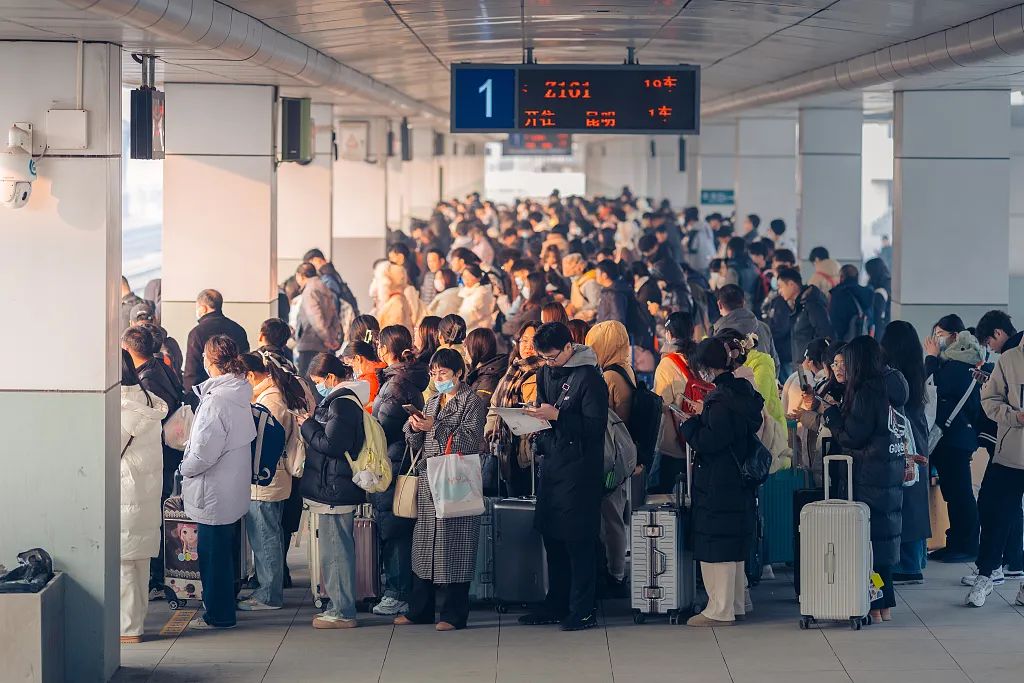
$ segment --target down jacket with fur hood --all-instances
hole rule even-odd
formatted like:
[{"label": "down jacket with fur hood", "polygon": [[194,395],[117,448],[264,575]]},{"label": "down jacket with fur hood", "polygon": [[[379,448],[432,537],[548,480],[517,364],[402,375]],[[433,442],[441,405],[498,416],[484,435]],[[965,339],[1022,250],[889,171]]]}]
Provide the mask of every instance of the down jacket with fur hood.
[{"label": "down jacket with fur hood", "polygon": [[163,466],[161,430],[161,420],[166,416],[167,407],[164,401],[152,393],[147,393],[138,385],[121,387],[120,526],[121,560],[138,560],[158,556],[160,540],[161,520],[160,504]]},{"label": "down jacket with fur hood", "polygon": [[249,508],[252,467],[251,443],[257,434],[251,410],[252,387],[244,377],[228,374],[211,378],[194,388],[200,399],[180,471],[183,477],[182,494],[186,514],[197,523],[212,525],[232,524],[245,515]]}]

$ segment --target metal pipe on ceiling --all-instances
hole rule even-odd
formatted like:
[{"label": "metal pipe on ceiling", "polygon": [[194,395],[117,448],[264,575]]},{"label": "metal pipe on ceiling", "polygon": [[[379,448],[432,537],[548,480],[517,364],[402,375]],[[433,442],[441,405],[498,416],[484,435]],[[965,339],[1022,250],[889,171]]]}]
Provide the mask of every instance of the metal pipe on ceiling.
[{"label": "metal pipe on ceiling", "polygon": [[448,126],[448,112],[416,99],[338,61],[246,14],[216,0],[62,0],[70,6],[114,18],[123,23],[166,39],[208,49],[217,57],[261,66],[309,85],[344,94],[354,94],[378,103],[408,111]]},{"label": "metal pipe on ceiling", "polygon": [[701,104],[702,116],[710,117],[842,90],[852,91],[969,66],[999,66],[998,60],[1024,54],[1024,5],[1017,5],[947,29],[846,60],[800,73]]}]

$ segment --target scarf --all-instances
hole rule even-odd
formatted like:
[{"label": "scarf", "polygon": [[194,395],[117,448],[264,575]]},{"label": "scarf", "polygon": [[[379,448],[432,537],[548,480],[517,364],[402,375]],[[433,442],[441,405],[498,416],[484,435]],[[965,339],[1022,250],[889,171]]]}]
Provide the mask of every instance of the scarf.
[{"label": "scarf", "polygon": [[542,360],[537,356],[531,356],[526,358],[519,358],[510,365],[509,369],[499,382],[495,390],[492,400],[492,405],[499,407],[513,407],[522,400],[521,388],[524,383],[531,376],[542,366]]}]

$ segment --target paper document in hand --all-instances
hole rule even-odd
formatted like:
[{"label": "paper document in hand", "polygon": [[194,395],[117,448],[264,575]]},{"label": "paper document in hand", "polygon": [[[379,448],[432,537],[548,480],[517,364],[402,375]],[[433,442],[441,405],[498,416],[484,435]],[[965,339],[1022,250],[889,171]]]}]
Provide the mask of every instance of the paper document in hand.
[{"label": "paper document in hand", "polygon": [[522,408],[500,408],[492,407],[491,410],[497,414],[508,426],[511,432],[516,436],[521,436],[548,429],[552,427],[549,421],[537,418],[526,414]]}]

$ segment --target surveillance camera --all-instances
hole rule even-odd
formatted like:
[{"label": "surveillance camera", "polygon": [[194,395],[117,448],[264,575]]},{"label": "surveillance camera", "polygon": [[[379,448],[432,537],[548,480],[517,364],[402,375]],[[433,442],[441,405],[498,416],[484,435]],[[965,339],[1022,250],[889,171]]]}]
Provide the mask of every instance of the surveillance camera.
[{"label": "surveillance camera", "polygon": [[32,183],[37,177],[35,161],[29,153],[17,146],[10,146],[5,150],[0,151],[0,204],[7,208],[20,208],[26,205],[31,195]]}]

